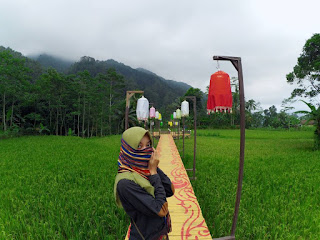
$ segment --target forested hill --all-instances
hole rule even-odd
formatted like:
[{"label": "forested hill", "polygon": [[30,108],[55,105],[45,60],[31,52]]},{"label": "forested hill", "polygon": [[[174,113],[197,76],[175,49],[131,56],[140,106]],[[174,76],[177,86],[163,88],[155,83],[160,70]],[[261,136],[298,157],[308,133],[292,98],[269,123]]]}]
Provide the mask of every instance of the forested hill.
[{"label": "forested hill", "polygon": [[100,73],[102,74],[106,74],[108,69],[114,68],[118,74],[121,74],[124,78],[126,85],[126,90],[143,90],[146,97],[159,109],[170,104],[179,97],[184,95],[191,86],[185,83],[165,79],[150,71],[143,68],[134,69],[124,64],[111,59],[103,61],[95,60],[94,58],[87,56],[82,57],[79,61],[75,62],[46,54],[45,53],[40,55],[30,56],[28,57],[39,63],[45,69],[51,67],[62,73],[69,74],[75,74],[84,70],[88,70],[93,77]]},{"label": "forested hill", "polygon": [[154,103],[156,108],[160,109],[160,108],[170,104],[179,97],[184,95],[191,86],[185,83],[167,80],[147,70],[140,68],[134,69],[124,64],[111,59],[111,60],[102,61],[96,60],[91,57],[82,57],[79,62],[74,63],[69,69],[68,74],[80,72],[84,70],[88,70],[92,76],[96,76],[99,72],[105,74],[109,68],[114,68],[118,74],[121,74],[124,78],[126,82],[126,90],[143,90],[146,97],[149,98],[150,102]]},{"label": "forested hill", "polygon": [[[126,90],[144,90],[144,94],[163,115],[168,117],[179,105],[176,100],[185,95],[189,87],[185,84],[166,80],[147,70],[135,69],[113,60],[100,61],[90,57],[83,57],[77,62],[71,64],[60,59],[47,55],[42,55],[33,59],[11,49],[0,46],[0,100],[1,110],[0,117],[1,127],[4,132],[11,131],[20,132],[26,134],[46,133],[59,135],[96,136],[103,136],[107,134],[120,134],[124,127]],[[129,126],[138,125],[134,109],[136,101],[132,101],[132,106],[129,115]]]},{"label": "forested hill", "polygon": [[66,60],[61,58],[52,56],[47,54],[42,54],[38,56],[28,56],[31,58],[35,60],[39,63],[45,68],[47,68],[51,67],[57,70],[57,71],[65,73],[68,69],[74,62],[70,60]]}]

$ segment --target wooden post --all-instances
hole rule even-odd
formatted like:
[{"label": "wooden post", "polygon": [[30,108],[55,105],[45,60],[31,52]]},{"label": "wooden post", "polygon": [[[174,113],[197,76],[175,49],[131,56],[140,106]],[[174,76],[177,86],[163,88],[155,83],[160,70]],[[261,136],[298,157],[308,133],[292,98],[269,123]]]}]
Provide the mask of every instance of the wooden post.
[{"label": "wooden post", "polygon": [[194,96],[186,96],[186,98],[188,98],[192,100],[193,101],[194,119],[194,154],[193,169],[186,169],[188,172],[188,170],[192,170],[193,172],[193,178],[191,179],[195,180],[196,178],[195,174],[196,170],[196,122],[197,118],[196,107],[196,97]]},{"label": "wooden post", "polygon": [[185,119],[183,116],[182,120],[183,118],[183,161],[184,159],[184,148],[185,134]]},{"label": "wooden post", "polygon": [[180,138],[180,120],[178,118],[178,141]]},{"label": "wooden post", "polygon": [[139,93],[143,94],[145,92],[143,91],[126,91],[126,102],[125,117],[125,130],[129,129],[128,128],[128,119],[129,113],[130,103],[130,99],[135,93]]},{"label": "wooden post", "polygon": [[236,198],[235,207],[230,237],[234,237],[235,235],[236,225],[238,217],[240,204],[242,186],[243,176],[244,159],[245,141],[245,108],[244,91],[243,74],[242,69],[241,58],[239,57],[219,56],[215,56],[214,55],[213,60],[226,60],[231,62],[238,72],[239,89],[240,107],[240,156],[239,167],[238,182]]}]

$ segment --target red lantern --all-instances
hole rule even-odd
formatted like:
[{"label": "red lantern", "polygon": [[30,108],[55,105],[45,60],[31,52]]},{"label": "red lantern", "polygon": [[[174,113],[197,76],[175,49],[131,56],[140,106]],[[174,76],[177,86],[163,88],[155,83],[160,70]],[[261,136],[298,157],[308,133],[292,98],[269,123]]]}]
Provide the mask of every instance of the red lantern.
[{"label": "red lantern", "polygon": [[220,111],[220,112],[224,111],[225,112],[232,112],[232,95],[230,82],[230,78],[228,74],[222,71],[219,71],[211,75],[209,90],[207,105],[207,112],[208,114]]}]

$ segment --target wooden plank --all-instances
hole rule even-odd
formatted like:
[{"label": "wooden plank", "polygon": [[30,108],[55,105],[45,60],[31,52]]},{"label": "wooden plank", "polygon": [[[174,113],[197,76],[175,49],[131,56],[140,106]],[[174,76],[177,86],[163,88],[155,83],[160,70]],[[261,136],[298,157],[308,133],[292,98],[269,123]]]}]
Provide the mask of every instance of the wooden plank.
[{"label": "wooden plank", "polygon": [[203,240],[212,239],[209,230],[203,217],[200,207],[185,169],[171,134],[161,134],[157,149],[160,154],[160,162],[159,166],[170,179],[176,188],[174,196],[167,198],[172,224],[172,231],[169,235],[169,240],[192,240],[196,239]]}]

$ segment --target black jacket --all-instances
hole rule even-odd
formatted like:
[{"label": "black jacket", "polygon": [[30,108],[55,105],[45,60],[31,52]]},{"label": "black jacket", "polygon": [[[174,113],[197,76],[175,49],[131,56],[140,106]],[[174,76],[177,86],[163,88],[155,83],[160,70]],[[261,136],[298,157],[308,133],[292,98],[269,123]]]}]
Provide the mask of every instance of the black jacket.
[{"label": "black jacket", "polygon": [[117,185],[117,191],[121,202],[124,209],[131,219],[131,223],[130,240],[140,240],[141,238],[132,220],[133,220],[146,240],[151,240],[156,239],[160,236],[167,233],[165,221],[163,217],[158,216],[162,206],[166,201],[166,197],[169,197],[173,195],[170,179],[158,167],[157,174],[149,176],[149,180],[155,189],[155,198],[139,185],[130,180],[124,179],[120,180]]}]

